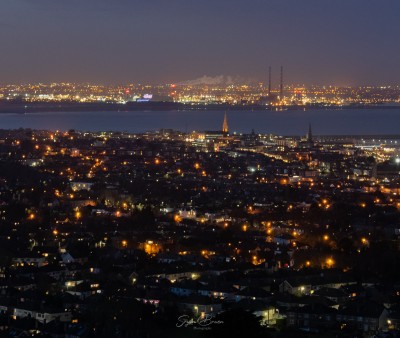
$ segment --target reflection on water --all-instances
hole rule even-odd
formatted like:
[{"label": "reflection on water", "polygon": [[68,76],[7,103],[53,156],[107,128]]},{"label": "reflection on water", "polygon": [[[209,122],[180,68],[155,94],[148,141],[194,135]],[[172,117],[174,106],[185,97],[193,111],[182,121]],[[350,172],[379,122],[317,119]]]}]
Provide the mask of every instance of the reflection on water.
[{"label": "reflection on water", "polygon": [[[37,129],[62,130],[73,129],[87,131],[117,131],[140,132],[165,128],[169,128],[182,131],[190,131],[219,130],[222,126],[224,111],[143,111],[139,112],[68,112],[13,114],[0,114],[0,129],[28,128]],[[311,123],[315,134],[400,134],[400,109],[346,109],[342,110],[290,110],[273,112],[269,111],[227,111],[229,128],[231,132],[248,133],[253,129],[257,132],[287,135],[301,135],[307,132],[308,124]]]}]

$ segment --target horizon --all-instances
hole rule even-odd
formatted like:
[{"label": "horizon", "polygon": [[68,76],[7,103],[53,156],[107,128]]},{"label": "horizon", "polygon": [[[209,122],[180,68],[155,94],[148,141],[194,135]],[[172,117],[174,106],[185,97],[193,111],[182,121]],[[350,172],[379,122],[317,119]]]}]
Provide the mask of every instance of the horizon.
[{"label": "horizon", "polygon": [[[268,85],[268,81],[248,81],[228,83],[196,83],[194,84],[186,82],[196,81],[204,77],[209,77],[205,75],[205,76],[195,79],[181,81],[165,82],[147,82],[133,81],[109,83],[104,82],[78,81],[67,81],[59,80],[61,81],[33,82],[0,82],[0,87],[9,86],[21,86],[40,85],[49,86],[54,84],[61,85],[86,85],[93,86],[114,87],[137,86],[182,86],[191,86],[195,87],[208,86],[224,87],[235,86],[242,86],[246,85],[251,86],[259,86],[261,83],[264,87]],[[317,87],[351,88],[380,88],[380,89],[400,87],[400,82],[391,84],[387,83],[374,84],[370,83],[362,84],[349,84],[337,85],[328,83],[328,82],[319,84],[315,83],[305,84],[307,83],[283,83],[283,86],[287,88],[294,87],[304,87],[308,88]],[[272,91],[278,91],[279,89],[279,80],[273,82]],[[226,77],[230,77],[230,75],[220,75]]]}]

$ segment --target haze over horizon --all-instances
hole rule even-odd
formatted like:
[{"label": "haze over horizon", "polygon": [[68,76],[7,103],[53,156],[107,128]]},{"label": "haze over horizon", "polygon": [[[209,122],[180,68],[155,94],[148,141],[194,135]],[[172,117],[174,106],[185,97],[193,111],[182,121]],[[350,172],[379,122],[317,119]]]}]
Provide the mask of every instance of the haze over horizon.
[{"label": "haze over horizon", "polygon": [[280,65],[285,66],[285,83],[348,85],[374,85],[399,84],[400,74],[397,58],[400,48],[396,43],[400,26],[397,15],[400,9],[400,2],[396,0],[379,1],[375,0],[324,1],[226,0],[197,2],[180,0],[166,2],[161,0],[143,1],[118,0],[111,2],[104,0],[72,0],[60,2],[49,0],[7,0],[0,3],[0,43],[2,50],[0,57],[0,83],[75,82],[103,83],[110,84],[135,82],[150,83],[179,83],[205,77],[234,76],[266,82],[268,66],[273,66],[274,84],[278,82]]}]

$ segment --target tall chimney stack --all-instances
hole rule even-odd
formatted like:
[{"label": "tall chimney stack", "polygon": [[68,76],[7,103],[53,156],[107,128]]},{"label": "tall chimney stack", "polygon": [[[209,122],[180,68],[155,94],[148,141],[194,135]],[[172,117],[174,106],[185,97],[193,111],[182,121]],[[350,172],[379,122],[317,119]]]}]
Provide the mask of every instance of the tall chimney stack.
[{"label": "tall chimney stack", "polygon": [[281,66],[280,79],[280,94],[279,99],[282,100],[283,100],[283,66]]},{"label": "tall chimney stack", "polygon": [[269,77],[268,92],[268,96],[271,96],[272,78],[271,80],[272,73],[271,75],[271,66],[269,66]]}]

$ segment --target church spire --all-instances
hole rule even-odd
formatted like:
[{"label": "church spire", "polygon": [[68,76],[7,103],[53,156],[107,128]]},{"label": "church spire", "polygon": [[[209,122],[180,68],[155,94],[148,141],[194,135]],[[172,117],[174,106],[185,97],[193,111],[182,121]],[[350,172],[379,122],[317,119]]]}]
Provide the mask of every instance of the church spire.
[{"label": "church spire", "polygon": [[227,115],[225,111],[224,119],[222,127],[222,132],[224,133],[228,133],[229,131],[227,119]]},{"label": "church spire", "polygon": [[311,123],[309,123],[309,128],[307,136],[307,140],[308,142],[312,142],[312,134]]}]

